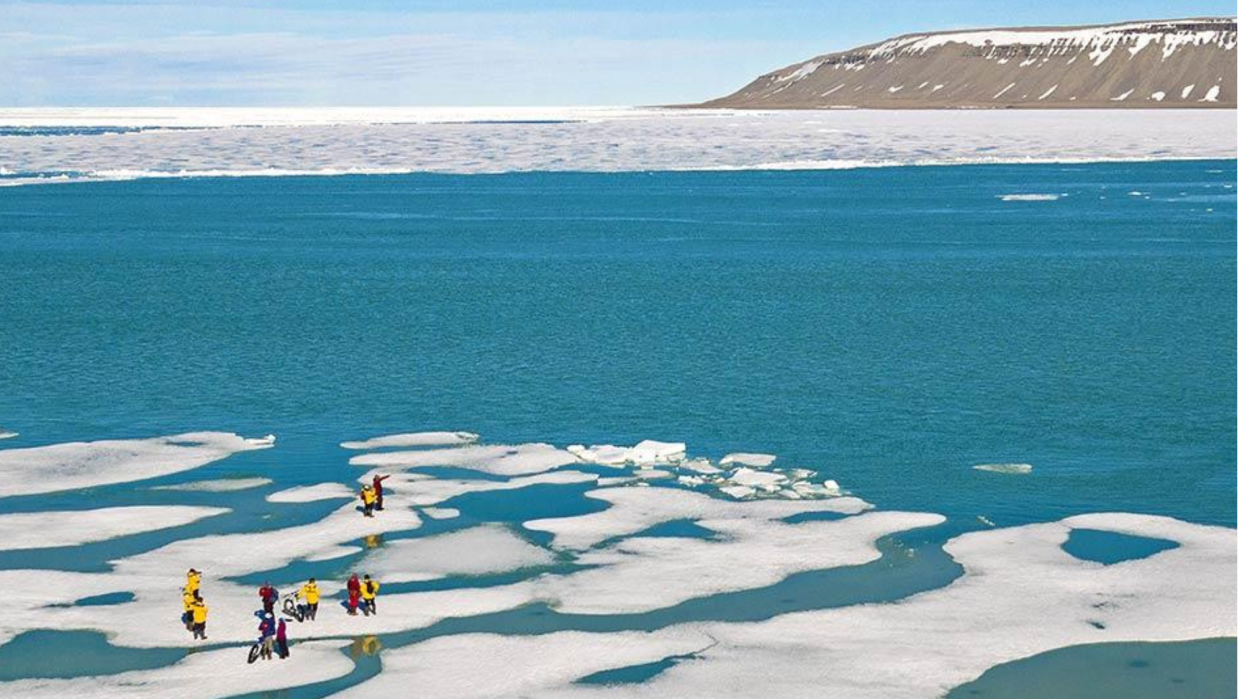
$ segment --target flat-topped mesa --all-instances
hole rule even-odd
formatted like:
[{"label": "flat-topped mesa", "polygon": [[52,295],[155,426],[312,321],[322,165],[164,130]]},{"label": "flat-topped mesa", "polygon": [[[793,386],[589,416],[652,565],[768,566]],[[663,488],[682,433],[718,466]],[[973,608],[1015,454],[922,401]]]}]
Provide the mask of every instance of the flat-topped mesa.
[{"label": "flat-topped mesa", "polygon": [[765,74],[733,94],[698,105],[702,107],[756,109],[875,108],[904,109],[943,108],[1237,108],[1237,18],[1193,18],[1078,27],[984,29],[911,34],[841,52],[827,54]]}]

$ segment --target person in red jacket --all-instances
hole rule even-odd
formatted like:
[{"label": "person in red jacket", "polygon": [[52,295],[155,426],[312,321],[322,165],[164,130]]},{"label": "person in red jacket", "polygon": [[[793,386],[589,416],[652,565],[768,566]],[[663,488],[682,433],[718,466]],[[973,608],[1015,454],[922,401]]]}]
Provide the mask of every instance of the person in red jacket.
[{"label": "person in red jacket", "polygon": [[274,607],[279,597],[279,593],[270,584],[270,582],[265,582],[263,586],[259,588],[258,593],[263,605],[264,612],[268,614],[274,614]]},{"label": "person in red jacket", "polygon": [[373,478],[372,485],[376,497],[375,510],[383,510],[383,497],[384,493],[382,483],[383,480],[387,479],[390,475],[384,475],[382,476],[377,474]]},{"label": "person in red jacket", "polygon": [[348,598],[348,604],[349,606],[348,613],[356,616],[361,592],[361,585],[356,572],[349,579],[347,584]]}]

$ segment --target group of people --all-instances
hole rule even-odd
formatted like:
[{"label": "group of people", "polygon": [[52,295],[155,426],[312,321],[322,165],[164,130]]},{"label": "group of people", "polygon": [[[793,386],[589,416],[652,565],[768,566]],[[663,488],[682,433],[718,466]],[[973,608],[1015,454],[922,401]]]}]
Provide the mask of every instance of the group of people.
[{"label": "group of people", "polygon": [[200,593],[202,573],[192,568],[187,571],[187,581],[183,591],[183,610],[182,621],[195,640],[206,640],[206,627],[208,608]]},{"label": "group of people", "polygon": [[[258,629],[259,633],[260,657],[267,659],[274,657],[289,658],[289,649],[286,620],[276,615],[276,607],[280,600],[280,594],[268,581],[257,590],[263,608],[254,613],[260,621]],[[186,584],[183,590],[183,622],[195,640],[207,640],[206,627],[208,608],[201,594],[202,573],[192,567],[186,574]],[[360,609],[365,617],[377,614],[376,600],[380,586],[379,582],[364,574],[360,580],[357,573],[352,573],[347,582],[347,613],[355,617]],[[320,590],[315,579],[311,578],[296,592],[297,620],[312,621],[316,619],[320,598]],[[384,494],[382,482],[390,476],[376,474],[370,484],[364,485],[360,492],[364,516],[372,518],[374,510],[384,510],[383,498]]]},{"label": "group of people", "polygon": [[348,614],[356,616],[359,608],[363,611],[364,616],[369,616],[377,613],[376,598],[381,585],[366,574],[360,582],[357,573],[353,573],[347,582],[348,602]]},{"label": "group of people", "polygon": [[378,510],[384,510],[383,501],[384,494],[382,482],[390,476],[375,474],[370,484],[364,484],[360,491],[360,496],[363,506],[363,513],[365,517],[373,517],[373,511]]}]

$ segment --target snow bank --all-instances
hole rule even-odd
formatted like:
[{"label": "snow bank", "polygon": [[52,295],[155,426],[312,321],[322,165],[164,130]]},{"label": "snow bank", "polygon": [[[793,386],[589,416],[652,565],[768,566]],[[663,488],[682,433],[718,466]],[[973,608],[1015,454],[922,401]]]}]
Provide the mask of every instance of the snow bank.
[{"label": "snow bank", "polygon": [[460,445],[470,444],[478,441],[480,435],[470,432],[454,432],[440,431],[432,432],[404,433],[378,437],[360,441],[347,441],[340,444],[342,448],[356,450],[395,447]]},{"label": "snow bank", "polygon": [[131,506],[76,511],[15,513],[0,515],[0,551],[73,546],[144,532],[176,527],[229,512],[223,508],[183,506]]},{"label": "snow bank", "polygon": [[343,484],[337,483],[321,483],[316,485],[297,486],[269,494],[266,498],[267,502],[280,503],[302,503],[332,499],[351,499],[358,496],[353,490]]},{"label": "snow bank", "polygon": [[275,441],[274,435],[259,439],[247,439],[233,433],[197,432],[157,438],[65,443],[39,447],[0,450],[0,497],[61,491],[147,479],[194,469],[240,452],[271,447]]},{"label": "snow bank", "polygon": [[249,646],[216,650],[193,654],[170,666],[148,670],[140,670],[105,676],[94,676],[66,679],[35,679],[0,683],[0,695],[37,699],[61,699],[68,696],[77,699],[156,699],[175,696],[179,699],[212,699],[259,692],[268,692],[331,680],[347,675],[353,668],[353,663],[341,650],[348,644],[340,640],[292,644],[288,660],[260,661],[250,666],[245,662]]},{"label": "snow bank", "polygon": [[390,542],[368,555],[357,567],[380,579],[392,582],[432,580],[452,575],[478,575],[508,571],[521,568],[550,564],[556,559],[550,552],[528,542],[501,525],[485,525],[443,535]]},{"label": "snow bank", "polygon": [[157,486],[151,488],[151,490],[197,492],[230,492],[262,487],[274,483],[270,478],[235,478],[229,479],[205,480],[173,485]]},{"label": "snow bank", "polygon": [[351,465],[377,467],[384,469],[412,469],[428,467],[456,467],[504,476],[526,475],[548,471],[577,462],[573,454],[546,444],[535,443],[515,446],[465,446],[457,448],[374,453],[356,456],[350,459]]}]

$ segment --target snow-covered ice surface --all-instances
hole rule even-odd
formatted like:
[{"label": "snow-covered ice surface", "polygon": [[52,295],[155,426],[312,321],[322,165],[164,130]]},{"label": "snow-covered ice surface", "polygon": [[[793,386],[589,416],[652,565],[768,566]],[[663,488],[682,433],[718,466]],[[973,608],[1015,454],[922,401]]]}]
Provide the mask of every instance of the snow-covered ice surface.
[{"label": "snow-covered ice surface", "polygon": [[1020,463],[997,463],[995,464],[979,464],[972,467],[976,470],[997,473],[1019,475],[1024,475],[1032,473],[1034,467],[1030,464]]},{"label": "snow-covered ice surface", "polygon": [[[102,631],[113,645],[137,649],[194,645],[178,622],[185,570],[202,569],[211,644],[225,644],[168,666],[101,677],[0,683],[0,696],[225,696],[301,685],[342,676],[353,669],[340,640],[371,634],[405,634],[451,619],[507,613],[541,603],[561,614],[606,616],[652,612],[714,595],[766,588],[800,572],[857,566],[881,559],[880,538],[944,522],[939,514],[878,510],[819,472],[784,465],[773,455],[738,452],[716,462],[696,455],[684,443],[648,441],[629,447],[560,448],[545,444],[415,443],[404,435],[400,444],[368,442],[369,448],[425,446],[429,448],[359,454],[341,461],[341,476],[366,481],[376,472],[390,473],[383,512],[364,518],[351,488],[341,483],[291,485],[256,501],[285,516],[323,500],[350,498],[316,519],[266,529],[161,540],[138,552],[125,551],[97,573],[41,569],[0,570],[0,646],[32,629]],[[380,674],[344,691],[344,696],[423,694],[446,697],[571,696],[754,696],[933,697],[999,663],[1070,644],[1119,640],[1172,640],[1236,634],[1236,531],[1147,516],[1111,514],[963,534],[945,546],[966,573],[948,586],[887,603],[783,614],[757,624],[698,621],[642,632],[588,633],[562,630],[535,636],[451,634],[382,651]],[[172,505],[0,515],[0,538],[14,548],[61,546],[177,526],[224,510]],[[287,593],[300,584],[313,560],[338,572],[319,574],[323,601],[317,621],[291,625],[292,660],[245,666],[245,651],[255,634],[256,583],[260,575]],[[92,453],[105,463],[182,465],[272,443],[215,435],[75,444],[54,459],[35,449],[39,463],[96,465]],[[529,519],[522,524],[481,521],[460,496],[482,494],[520,506],[532,486],[586,489],[586,514]],[[1074,527],[1170,539],[1180,547],[1110,566],[1074,558],[1060,547]],[[346,570],[369,573],[383,584],[377,617],[350,617],[339,607]],[[649,681],[615,685],[576,684],[584,675],[667,659],[679,660]],[[81,599],[128,592],[129,601],[86,605]],[[436,477],[437,465],[477,472],[478,477]],[[727,497],[730,488],[746,488],[743,500]],[[694,529],[652,529],[689,522]]]},{"label": "snow-covered ice surface", "polygon": [[195,492],[229,492],[252,489],[272,484],[272,480],[268,478],[234,478],[232,479],[222,479],[198,481],[180,484],[160,486],[154,486],[152,490]]},{"label": "snow-covered ice surface", "polygon": [[374,577],[389,582],[434,580],[452,575],[479,575],[550,564],[556,559],[547,549],[531,544],[501,525],[485,525],[437,536],[395,541],[369,554],[357,567]]},{"label": "snow-covered ice surface", "polygon": [[272,447],[276,441],[273,436],[249,440],[233,433],[199,432],[157,438],[65,443],[46,446],[0,450],[0,496],[45,493],[147,479],[193,469],[244,451]]},{"label": "snow-covered ice surface", "polygon": [[297,486],[272,493],[266,497],[267,502],[280,503],[302,503],[333,499],[353,499],[356,495],[353,490],[341,483],[322,483],[308,486]]},{"label": "snow-covered ice surface", "polygon": [[[735,697],[933,699],[995,665],[1060,647],[1088,643],[1151,640],[1170,641],[1236,635],[1236,530],[1187,523],[1162,517],[1119,514],[1073,516],[1063,521],[968,533],[949,542],[946,548],[966,571],[951,585],[896,602],[781,615],[757,624],[708,622],[669,627],[652,633],[586,634],[571,632],[517,638],[494,635],[450,636],[388,652],[380,675],[342,694],[346,697],[384,695],[412,685],[436,697],[500,697],[532,694],[542,697]],[[1181,546],[1146,558],[1107,566],[1074,558],[1060,547],[1075,527],[1175,540]],[[575,680],[595,673],[680,656],[689,656],[647,682],[600,686],[577,684]],[[525,672],[504,671],[513,667],[530,668]]]},{"label": "snow-covered ice surface", "polygon": [[174,696],[180,699],[205,699],[257,692],[270,692],[334,679],[348,674],[353,668],[353,662],[341,652],[346,643],[342,641],[318,641],[292,645],[288,660],[274,660],[248,665],[244,662],[245,648],[224,649],[192,654],[171,666],[149,670],[133,671],[109,676],[66,679],[33,679],[0,684],[0,693],[16,697],[58,699],[69,697],[84,699],[155,699]]},{"label": "snow-covered ice surface", "polygon": [[226,508],[186,506],[131,506],[98,509],[54,512],[45,511],[22,513],[0,514],[0,551],[71,546],[144,532],[180,526],[229,512]]},{"label": "snow-covered ice surface", "polygon": [[179,176],[324,175],[421,172],[472,173],[542,170],[603,171],[832,168],[914,164],[1236,158],[1236,130],[1232,110],[872,111],[844,110],[805,112],[609,108],[473,109],[409,109],[263,110],[195,109],[0,109],[0,126],[143,126],[143,130],[117,133],[0,135],[0,184]]},{"label": "snow-covered ice surface", "polygon": [[479,435],[469,432],[442,432],[433,432],[404,433],[371,438],[366,440],[341,442],[340,446],[345,449],[358,450],[393,447],[430,446],[461,445],[473,443],[478,440]]}]

